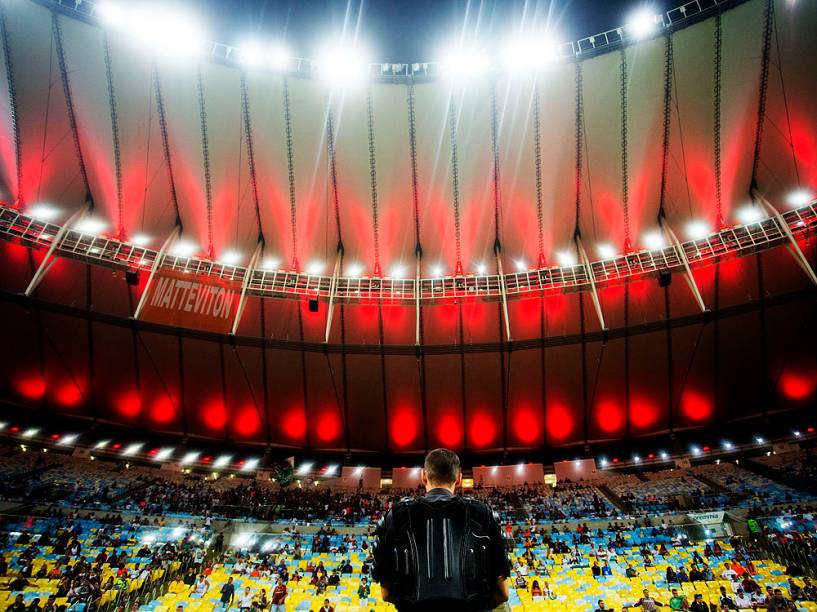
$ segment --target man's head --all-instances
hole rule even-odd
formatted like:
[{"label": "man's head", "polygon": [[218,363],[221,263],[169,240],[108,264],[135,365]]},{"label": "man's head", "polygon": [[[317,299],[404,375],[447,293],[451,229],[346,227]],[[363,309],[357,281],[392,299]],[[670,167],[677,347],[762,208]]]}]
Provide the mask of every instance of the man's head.
[{"label": "man's head", "polygon": [[421,475],[421,480],[424,487],[428,490],[435,488],[443,488],[448,489],[453,493],[456,487],[461,481],[462,474],[461,474],[459,457],[452,451],[444,448],[441,448],[430,451],[425,459],[424,465]]},{"label": "man's head", "polygon": [[677,589],[675,588],[674,587],[671,591],[673,597],[677,596]]},{"label": "man's head", "polygon": [[603,610],[605,609],[605,604],[603,599],[599,599],[597,603],[598,603],[598,609]]},{"label": "man's head", "polygon": [[698,593],[697,592],[694,596],[694,600],[698,602],[702,602],[703,598],[702,594]]}]

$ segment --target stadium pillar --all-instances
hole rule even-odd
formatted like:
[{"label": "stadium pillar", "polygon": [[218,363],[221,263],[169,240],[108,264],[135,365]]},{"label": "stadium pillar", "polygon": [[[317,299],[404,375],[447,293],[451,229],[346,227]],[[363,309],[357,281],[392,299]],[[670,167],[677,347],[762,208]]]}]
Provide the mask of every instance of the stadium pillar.
[{"label": "stadium pillar", "polygon": [[799,246],[787,222],[775,207],[773,207],[763,195],[754,186],[751,191],[752,196],[775,219],[778,226],[789,242],[788,249],[798,264],[813,284],[817,285],[817,276]]},{"label": "stadium pillar", "polygon": [[235,335],[242,316],[246,300],[246,293],[262,253],[264,244],[262,240],[259,240],[245,272],[239,302],[231,331],[231,335]]},{"label": "stadium pillar", "polygon": [[420,346],[421,342],[420,334],[421,318],[420,293],[421,289],[421,253],[418,247],[416,250],[415,291],[415,346]]},{"label": "stadium pillar", "polygon": [[598,295],[596,288],[595,280],[593,276],[592,267],[590,263],[580,237],[579,232],[576,232],[574,238],[581,262],[589,282],[591,290],[591,295],[595,310],[602,330],[607,330]]},{"label": "stadium pillar", "polygon": [[87,200],[83,207],[74,213],[59,230],[52,241],[50,246],[24,293],[26,297],[30,297],[33,292],[48,272],[56,259],[55,253],[66,234],[68,233],[73,225],[80,220],[91,210],[92,204],[92,200]]},{"label": "stadium pillar", "polygon": [[659,215],[659,221],[662,230],[671,244],[683,266],[684,270],[684,275],[697,304],[702,312],[706,312],[707,309],[699,289],[690,268],[688,259],[681,243],[663,215]]},{"label": "stadium pillar", "polygon": [[511,335],[507,301],[507,292],[502,264],[501,253],[501,249],[495,249],[495,253],[499,278],[500,291],[505,332],[506,341],[511,342]]},{"label": "stadium pillar", "polygon": [[133,318],[138,319],[147,297],[150,288],[156,273],[163,261],[168,250],[175,242],[181,234],[182,229],[181,225],[177,224],[163,244],[160,250],[156,255],[152,266],[151,271],[134,313]]},{"label": "stadium pillar", "polygon": [[324,344],[327,344],[330,336],[333,314],[334,304],[334,300],[338,277],[342,260],[343,253],[342,249],[339,248],[337,252],[335,264],[332,277],[330,282],[329,301],[326,323]]}]

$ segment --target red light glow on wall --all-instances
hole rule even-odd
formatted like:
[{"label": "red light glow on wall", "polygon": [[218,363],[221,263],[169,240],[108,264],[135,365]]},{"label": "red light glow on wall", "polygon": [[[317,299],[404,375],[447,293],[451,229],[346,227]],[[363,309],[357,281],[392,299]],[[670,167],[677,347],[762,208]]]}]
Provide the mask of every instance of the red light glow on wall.
[{"label": "red light glow on wall", "polygon": [[440,443],[448,447],[456,448],[461,444],[463,433],[460,421],[454,414],[449,413],[442,416],[438,423],[436,434]]},{"label": "red light glow on wall", "polygon": [[150,417],[155,423],[164,425],[173,421],[175,416],[175,409],[173,401],[167,395],[163,395],[155,400],[150,407]]},{"label": "red light glow on wall", "polygon": [[43,398],[46,390],[46,386],[41,376],[35,374],[33,375],[25,376],[17,380],[15,386],[18,393],[25,398],[31,400],[38,400]]},{"label": "red light glow on wall", "polygon": [[713,415],[713,405],[711,399],[699,392],[687,390],[683,395],[681,402],[681,408],[682,414],[691,420],[696,421],[702,421],[707,419]]},{"label": "red light glow on wall", "polygon": [[812,396],[817,388],[817,375],[813,372],[809,373],[801,371],[786,371],[780,378],[779,387],[784,396],[793,400],[805,400]]},{"label": "red light glow on wall", "polygon": [[617,401],[609,399],[598,402],[596,418],[598,426],[604,433],[613,433],[618,431],[624,426],[624,410]]},{"label": "red light glow on wall", "polygon": [[140,415],[141,409],[141,399],[138,393],[134,392],[129,392],[120,396],[115,400],[114,405],[117,412],[122,416],[128,418],[134,418]]},{"label": "red light glow on wall", "polygon": [[560,403],[550,403],[547,408],[547,431],[549,436],[555,440],[562,440],[568,437],[572,433],[574,425],[574,420],[568,407]]},{"label": "red light glow on wall", "polygon": [[307,426],[306,417],[303,409],[299,407],[288,409],[284,415],[282,421],[282,428],[285,435],[292,440],[297,440],[305,437]]},{"label": "red light glow on wall", "polygon": [[202,411],[202,417],[204,425],[209,428],[215,430],[221,430],[226,426],[227,420],[227,412],[225,406],[221,400],[216,399],[209,402],[205,405]]},{"label": "red light glow on wall", "polygon": [[338,416],[334,410],[326,411],[319,415],[317,421],[317,429],[316,434],[319,441],[324,442],[330,442],[336,440],[339,436],[341,432],[341,424]]},{"label": "red light glow on wall", "polygon": [[83,394],[78,384],[73,381],[68,381],[58,387],[55,393],[54,398],[57,403],[65,407],[73,407],[79,405],[83,398]]},{"label": "red light glow on wall", "polygon": [[541,435],[541,426],[540,419],[536,412],[530,407],[523,407],[518,410],[513,418],[512,426],[515,435],[518,440],[525,444],[533,444],[539,440]]},{"label": "red light glow on wall", "polygon": [[391,437],[394,444],[399,447],[405,447],[411,444],[416,439],[418,431],[418,424],[416,416],[412,410],[407,408],[398,408],[391,418]]},{"label": "red light glow on wall", "polygon": [[242,408],[237,412],[234,424],[234,428],[237,434],[241,436],[247,437],[257,434],[261,426],[261,421],[257,409],[253,404]]},{"label": "red light glow on wall", "polygon": [[631,425],[637,429],[641,429],[649,427],[655,424],[658,419],[658,409],[655,403],[644,397],[637,397],[631,397],[630,406],[630,414],[629,416]]},{"label": "red light glow on wall", "polygon": [[485,447],[494,441],[497,433],[497,423],[488,415],[484,413],[477,413],[472,419],[469,428],[469,436],[471,444],[476,447]]}]

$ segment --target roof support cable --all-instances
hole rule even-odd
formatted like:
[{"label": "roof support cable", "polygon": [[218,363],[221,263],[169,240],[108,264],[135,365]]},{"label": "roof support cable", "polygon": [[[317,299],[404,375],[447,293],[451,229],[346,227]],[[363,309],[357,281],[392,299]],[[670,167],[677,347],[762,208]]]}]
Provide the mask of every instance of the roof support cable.
[{"label": "roof support cable", "polygon": [[419,196],[417,162],[416,127],[416,121],[414,99],[414,85],[411,81],[407,88],[407,100],[409,147],[411,172],[411,192],[413,208],[415,239],[415,277],[414,281],[415,301],[415,346],[419,347],[421,343],[421,309],[420,305],[422,249],[420,235]]},{"label": "roof support cable", "polygon": [[252,191],[255,217],[258,232],[257,241],[263,248],[265,241],[263,230],[260,207],[260,202],[256,171],[251,114],[250,109],[248,88],[245,71],[241,71],[240,81],[240,85],[242,104],[242,116],[247,153],[248,169]]},{"label": "roof support cable", "polygon": [[505,337],[507,341],[511,342],[511,335],[507,301],[507,292],[502,263],[502,247],[500,239],[501,228],[500,224],[501,190],[499,158],[498,125],[499,121],[497,105],[496,84],[494,80],[491,84],[491,131],[492,153],[492,182],[493,190],[495,231],[494,252],[499,280],[502,311],[502,317],[504,324]]},{"label": "roof support cable", "polygon": [[755,135],[752,171],[750,186],[750,195],[754,196],[754,192],[757,188],[757,182],[766,110],[769,74],[772,28],[774,21],[774,0],[767,0],[764,15],[764,23],[762,43],[761,70],[759,82],[759,91]]},{"label": "roof support cable", "polygon": [[540,103],[538,81],[535,81],[533,87],[533,112],[535,179],[535,189],[537,216],[537,227],[538,267],[545,267],[546,261],[544,254],[543,221],[542,161],[541,148]]},{"label": "roof support cable", "polygon": [[291,268],[295,271],[299,270],[298,259],[297,228],[297,211],[295,181],[294,162],[294,152],[293,135],[288,86],[288,79],[284,75],[282,84],[283,88],[283,104],[285,131],[285,138],[287,158],[288,192],[290,215],[291,251],[292,255]]},{"label": "roof support cable", "polygon": [[109,109],[111,123],[115,173],[117,209],[118,214],[117,225],[117,236],[118,240],[124,240],[126,236],[124,221],[123,181],[121,148],[115,86],[113,75],[113,64],[109,38],[107,31],[104,36],[104,56]]},{"label": "roof support cable", "polygon": [[10,117],[15,151],[15,164],[17,184],[14,207],[19,208],[24,204],[23,187],[23,162],[18,110],[17,105],[16,85],[13,61],[3,2],[0,2],[0,36],[2,36],[2,47],[4,55]]},{"label": "roof support cable", "polygon": [[171,232],[156,255],[153,262],[150,273],[147,280],[134,313],[133,318],[138,319],[145,303],[156,273],[163,263],[167,253],[180,237],[182,232],[182,225],[176,225]]},{"label": "roof support cable", "polygon": [[631,248],[629,208],[629,182],[628,159],[628,73],[626,53],[626,48],[622,47],[620,51],[620,110],[621,118],[620,135],[621,157],[621,175],[622,199],[624,222],[624,253],[630,252]]},{"label": "roof support cable", "polygon": [[326,120],[327,152],[328,155],[332,202],[333,204],[337,235],[337,251],[342,253],[344,249],[343,245],[339,207],[340,206],[337,176],[336,154],[334,133],[333,118],[331,106],[327,107]]},{"label": "roof support cable", "polygon": [[374,248],[374,276],[378,277],[381,275],[379,229],[378,196],[374,123],[374,117],[372,93],[371,86],[368,86],[366,96],[367,126],[370,185],[370,199],[372,211],[373,240]]},{"label": "roof support cable", "polygon": [[62,31],[57,12],[52,12],[52,29],[55,45],[68,117],[81,177],[85,191],[85,199],[89,204],[89,212],[93,215],[94,204],[81,145],[67,66]]},{"label": "roof support cable", "polygon": [[583,158],[582,151],[584,136],[583,137],[584,123],[583,98],[583,79],[581,62],[577,61],[575,64],[576,68],[575,97],[575,213],[574,234],[578,234],[580,221],[583,169]]},{"label": "roof support cable", "polygon": [[798,159],[794,143],[788,99],[783,71],[782,60],[783,60],[780,49],[780,38],[777,29],[777,23],[774,19],[773,26],[777,58],[776,65],[779,77],[786,119],[788,136],[788,142],[791,153],[797,187],[801,185]]},{"label": "roof support cable", "polygon": [[457,128],[458,118],[456,105],[453,98],[454,92],[451,92],[448,112],[450,144],[452,196],[454,211],[455,233],[455,245],[456,261],[455,274],[459,276],[463,273],[461,250],[460,194],[459,185],[458,151],[457,148]]},{"label": "roof support cable", "polygon": [[722,81],[721,77],[722,67],[722,17],[719,5],[715,20],[713,72],[713,141],[716,209],[716,226],[719,231],[724,225],[722,199],[721,124]]},{"label": "roof support cable", "polygon": [[169,135],[159,73],[157,64],[154,62],[152,68],[152,78],[155,92],[157,112],[159,120],[163,152],[167,173],[171,199],[174,210],[175,218],[175,224],[183,232],[183,227],[178,200],[169,142]]},{"label": "roof support cable", "polygon": [[209,149],[208,123],[206,109],[203,76],[200,63],[197,70],[197,95],[200,123],[203,171],[204,175],[207,231],[208,241],[207,256],[211,261],[215,257],[213,236],[211,171]]},{"label": "roof support cable", "polygon": [[671,28],[667,30],[665,41],[664,84],[663,99],[663,111],[662,158],[659,199],[659,219],[665,216],[665,210],[670,150],[671,120],[672,106],[674,56],[673,51],[672,32]]},{"label": "roof support cable", "polygon": [[701,312],[705,312],[708,310],[705,304],[701,293],[690,267],[689,260],[683,245],[679,240],[669,224],[665,216],[659,214],[659,224],[662,231],[675,252],[679,260],[682,264],[686,281]]},{"label": "roof support cable", "polygon": [[259,261],[263,255],[263,250],[264,244],[262,240],[258,240],[254,252],[245,271],[242,281],[242,286],[238,305],[231,330],[232,335],[236,335],[246,302],[247,292],[251,282]]}]

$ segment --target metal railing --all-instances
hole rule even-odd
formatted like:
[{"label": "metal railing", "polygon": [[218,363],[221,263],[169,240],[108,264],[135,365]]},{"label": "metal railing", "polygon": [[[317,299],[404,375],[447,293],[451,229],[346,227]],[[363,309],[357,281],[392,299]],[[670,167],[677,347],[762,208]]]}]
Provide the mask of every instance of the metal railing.
[{"label": "metal railing", "polygon": [[[307,297],[328,301],[331,293],[337,303],[375,303],[413,305],[418,301],[426,305],[456,301],[500,301],[503,281],[508,299],[521,299],[555,293],[566,293],[619,284],[629,279],[683,271],[682,249],[692,269],[707,266],[717,261],[770,249],[786,241],[787,237],[777,218],[772,216],[757,221],[723,229],[706,237],[656,249],[636,251],[584,265],[555,266],[503,274],[443,276],[430,278],[342,277],[333,283],[333,276],[312,274],[289,270],[254,270],[247,286],[248,294],[260,297],[301,299]],[[158,255],[158,251],[107,237],[69,229],[57,245],[56,255],[125,270],[150,270]],[[47,250],[58,235],[62,226],[38,220],[14,208],[0,204],[0,237],[20,242],[30,248]],[[247,272],[247,267],[224,264],[206,259],[166,254],[161,269],[210,277],[241,284]],[[817,226],[817,200],[805,206],[785,212],[782,217],[795,238],[813,234]]]}]

